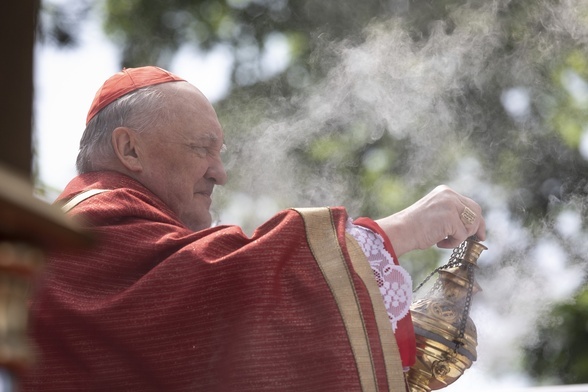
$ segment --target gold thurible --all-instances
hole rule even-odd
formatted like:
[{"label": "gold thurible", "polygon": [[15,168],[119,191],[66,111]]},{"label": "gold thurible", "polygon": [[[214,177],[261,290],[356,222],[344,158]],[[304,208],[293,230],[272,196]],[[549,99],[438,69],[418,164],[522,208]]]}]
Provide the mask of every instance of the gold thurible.
[{"label": "gold thurible", "polygon": [[424,298],[415,300],[411,306],[411,313],[415,331],[417,351],[415,364],[406,375],[411,392],[428,392],[446,387],[460,377],[477,359],[477,333],[475,325],[469,315],[473,295],[481,289],[474,279],[474,272],[477,267],[477,261],[482,251],[488,249],[474,237],[470,237],[454,250],[448,263],[438,268],[417,287],[416,292],[434,275],[438,275],[437,280]]}]

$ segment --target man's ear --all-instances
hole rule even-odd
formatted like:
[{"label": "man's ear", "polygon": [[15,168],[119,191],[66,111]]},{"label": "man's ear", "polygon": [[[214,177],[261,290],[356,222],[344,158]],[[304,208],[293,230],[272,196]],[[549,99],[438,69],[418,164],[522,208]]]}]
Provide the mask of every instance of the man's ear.
[{"label": "man's ear", "polygon": [[133,129],[126,127],[118,127],[113,130],[111,140],[114,151],[121,164],[129,170],[133,172],[140,172],[143,168],[137,152],[137,134]]}]

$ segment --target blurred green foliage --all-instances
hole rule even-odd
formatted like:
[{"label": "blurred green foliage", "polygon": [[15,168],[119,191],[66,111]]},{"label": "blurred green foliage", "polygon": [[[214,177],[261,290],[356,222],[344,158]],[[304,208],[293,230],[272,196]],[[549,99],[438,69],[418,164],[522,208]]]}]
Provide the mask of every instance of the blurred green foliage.
[{"label": "blurred green foliage", "polygon": [[555,306],[547,318],[541,322],[537,342],[527,348],[528,367],[532,375],[542,381],[559,382],[570,384],[588,383],[588,324],[588,288],[578,294],[572,301]]}]

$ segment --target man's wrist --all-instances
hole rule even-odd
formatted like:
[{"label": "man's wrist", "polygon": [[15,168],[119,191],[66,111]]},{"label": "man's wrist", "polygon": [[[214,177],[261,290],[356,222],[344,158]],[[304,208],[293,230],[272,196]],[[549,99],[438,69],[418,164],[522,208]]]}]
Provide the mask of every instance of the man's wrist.
[{"label": "man's wrist", "polygon": [[415,240],[415,233],[411,230],[407,228],[402,219],[402,212],[400,212],[375,221],[382,229],[386,234],[390,241],[395,251],[397,257],[399,257],[415,248],[414,244]]}]

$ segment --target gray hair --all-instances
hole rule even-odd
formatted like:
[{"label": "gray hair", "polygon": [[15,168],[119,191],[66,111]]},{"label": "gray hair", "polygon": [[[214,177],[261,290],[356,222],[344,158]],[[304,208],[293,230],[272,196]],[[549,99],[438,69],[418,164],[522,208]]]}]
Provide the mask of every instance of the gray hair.
[{"label": "gray hair", "polygon": [[140,132],[148,130],[161,123],[167,119],[169,114],[167,110],[164,89],[159,85],[153,85],[136,90],[112,102],[95,115],[88,123],[80,141],[79,151],[76,162],[76,167],[79,174],[104,169],[104,164],[113,160],[115,156],[111,141],[111,136],[114,129],[123,126],[128,127]]}]

